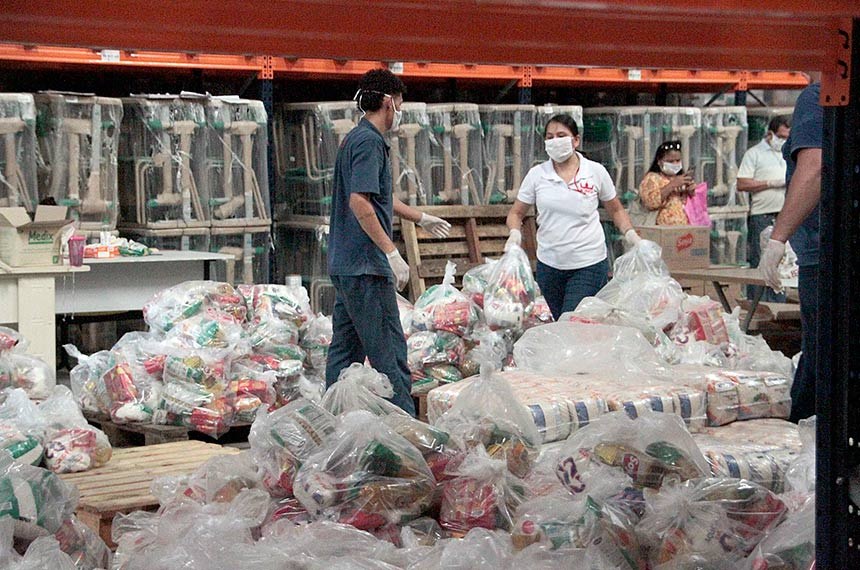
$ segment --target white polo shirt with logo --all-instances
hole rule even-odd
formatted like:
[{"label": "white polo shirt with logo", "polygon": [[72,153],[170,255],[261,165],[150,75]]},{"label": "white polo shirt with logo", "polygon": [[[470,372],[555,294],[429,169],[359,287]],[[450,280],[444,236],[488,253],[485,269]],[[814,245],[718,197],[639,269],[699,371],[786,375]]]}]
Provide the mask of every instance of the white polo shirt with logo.
[{"label": "white polo shirt with logo", "polygon": [[[751,179],[758,181],[768,181],[778,179],[784,180],[786,175],[786,162],[781,153],[774,150],[765,138],[750,149],[744,155],[736,177]],[[755,215],[779,213],[784,206],[786,188],[784,187],[764,190],[759,192],[751,193],[751,215]]]},{"label": "white polo shirt with logo", "polygon": [[598,209],[599,201],[607,201],[616,197],[616,191],[612,180],[606,169],[599,163],[589,160],[578,153],[581,166],[569,185],[556,173],[551,159],[530,169],[521,185],[517,199],[527,204],[536,204],[538,229],[537,236],[537,258],[545,264],[560,270],[570,270],[584,268],[603,261],[607,256],[604,233],[599,218]]}]

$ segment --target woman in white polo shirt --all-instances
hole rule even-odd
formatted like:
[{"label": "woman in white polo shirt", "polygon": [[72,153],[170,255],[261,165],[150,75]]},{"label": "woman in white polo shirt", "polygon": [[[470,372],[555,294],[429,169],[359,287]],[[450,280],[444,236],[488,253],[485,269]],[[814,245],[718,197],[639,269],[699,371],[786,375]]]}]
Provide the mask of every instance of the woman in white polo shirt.
[{"label": "woman in white polo shirt", "polygon": [[520,245],[522,221],[531,205],[536,205],[538,226],[537,239],[537,282],[556,320],[565,312],[573,311],[583,298],[594,295],[607,283],[609,270],[604,234],[599,218],[598,207],[600,201],[630,246],[640,241],[627,214],[617,196],[611,177],[602,165],[586,158],[576,150],[581,142],[576,122],[568,115],[556,115],[546,124],[545,147],[550,160],[533,167],[524,178],[513,206],[507,218],[510,235],[506,249],[512,244]]}]

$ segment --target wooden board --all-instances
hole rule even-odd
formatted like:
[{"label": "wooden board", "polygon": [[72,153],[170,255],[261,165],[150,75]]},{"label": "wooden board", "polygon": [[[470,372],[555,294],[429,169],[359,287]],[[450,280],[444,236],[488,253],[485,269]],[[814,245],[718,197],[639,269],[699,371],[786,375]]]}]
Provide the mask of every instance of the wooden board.
[{"label": "wooden board", "polygon": [[[438,239],[408,220],[401,220],[401,229],[408,263],[412,269],[410,277],[410,297],[414,301],[431,285],[441,282],[447,261],[453,261],[457,266],[457,285],[464,273],[483,262],[486,257],[498,258],[503,254],[509,231],[506,225],[506,218],[511,205],[491,205],[487,206],[440,206],[419,208],[424,212],[443,218],[453,225],[447,239]],[[536,257],[536,227],[534,218],[531,212],[523,222],[523,247],[534,264]]]},{"label": "wooden board", "polygon": [[126,513],[136,510],[154,510],[158,508],[157,500],[150,494],[150,486],[157,477],[190,474],[212,457],[241,453],[238,449],[197,441],[182,441],[134,448],[115,449],[109,463],[102,467],[84,472],[59,475],[64,481],[77,486],[80,496],[76,514],[80,520],[98,534],[113,549],[115,545],[111,539],[111,529],[114,516],[118,513]]}]

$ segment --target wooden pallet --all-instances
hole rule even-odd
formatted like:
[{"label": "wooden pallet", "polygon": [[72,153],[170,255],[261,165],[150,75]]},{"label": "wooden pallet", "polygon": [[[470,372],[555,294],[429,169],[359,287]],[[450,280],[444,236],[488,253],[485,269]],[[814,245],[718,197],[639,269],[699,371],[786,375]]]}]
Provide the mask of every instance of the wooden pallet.
[{"label": "wooden pallet", "polygon": [[[127,424],[120,424],[113,422],[109,416],[103,414],[91,412],[84,412],[86,419],[92,424],[98,427],[105,433],[113,447],[117,448],[147,446],[193,439],[213,440],[215,439],[184,426],[179,426],[131,423]],[[222,443],[232,443],[246,441],[251,423],[238,422],[232,425],[227,433],[217,439]]]},{"label": "wooden pallet", "polygon": [[63,480],[77,486],[80,496],[76,514],[79,519],[102,538],[112,548],[116,547],[111,538],[112,521],[116,513],[128,513],[135,510],[157,510],[158,502],[150,493],[150,486],[157,477],[190,474],[212,457],[241,453],[238,449],[197,441],[182,441],[148,446],[115,450],[109,463],[103,467],[84,472],[60,475]]},{"label": "wooden pallet", "polygon": [[[484,257],[497,257],[502,256],[509,232],[506,225],[506,218],[510,210],[511,205],[492,205],[488,206],[437,206],[419,208],[422,212],[441,217],[453,224],[448,239],[439,240],[410,221],[401,220],[401,229],[408,262],[413,269],[410,279],[410,296],[414,302],[430,285],[441,282],[447,261],[452,261],[457,264],[457,277],[458,285],[463,273],[484,262]],[[523,222],[523,247],[533,262],[536,258],[536,229],[534,217],[530,214]]]}]

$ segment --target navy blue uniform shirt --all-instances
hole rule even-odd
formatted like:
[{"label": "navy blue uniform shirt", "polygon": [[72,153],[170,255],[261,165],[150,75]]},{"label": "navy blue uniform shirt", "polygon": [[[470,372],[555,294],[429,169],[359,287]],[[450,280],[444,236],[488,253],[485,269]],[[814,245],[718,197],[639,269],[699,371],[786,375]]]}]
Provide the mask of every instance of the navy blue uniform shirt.
[{"label": "navy blue uniform shirt", "polygon": [[350,196],[354,193],[364,194],[369,198],[380,224],[388,236],[392,238],[393,190],[389,159],[389,148],[382,135],[368,119],[363,119],[345,138],[338,152],[335,166],[328,254],[329,275],[355,276],[360,275],[379,275],[394,278],[385,255],[373,242],[360,226],[349,205]]},{"label": "navy blue uniform shirt", "polygon": [[[823,130],[823,110],[819,102],[820,84],[816,83],[807,87],[798,98],[793,115],[790,135],[783,149],[783,155],[786,161],[786,184],[789,184],[797,165],[797,154],[801,149],[822,148]],[[819,209],[817,205],[815,210],[808,216],[790,239],[791,245],[798,257],[798,266],[810,266],[819,264]]]}]

